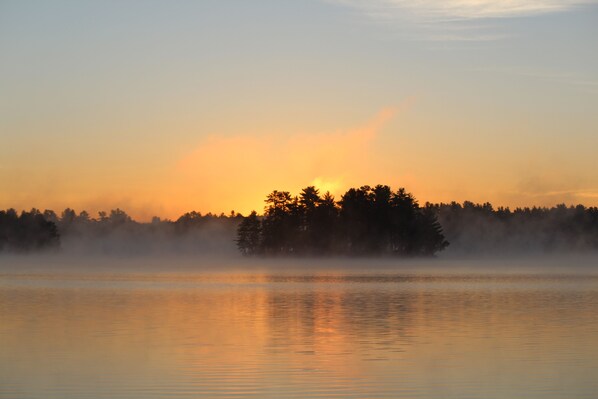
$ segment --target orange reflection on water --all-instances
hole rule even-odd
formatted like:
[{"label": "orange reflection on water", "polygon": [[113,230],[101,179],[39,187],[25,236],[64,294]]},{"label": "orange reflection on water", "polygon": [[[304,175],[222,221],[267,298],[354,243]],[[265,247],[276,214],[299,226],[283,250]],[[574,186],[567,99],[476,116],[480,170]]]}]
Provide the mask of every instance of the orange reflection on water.
[{"label": "orange reflection on water", "polygon": [[307,397],[311,396],[376,397],[439,397],[514,397],[518,391],[550,392],[555,398],[567,391],[580,398],[598,388],[590,372],[598,367],[598,321],[593,317],[598,306],[598,285],[596,279],[496,278],[420,278],[319,276],[223,275],[208,278],[192,276],[105,279],[43,283],[5,279],[0,288],[0,363],[4,396],[11,397],[64,397],[65,392],[95,391],[99,397],[120,396],[125,392],[132,397],[168,397],[175,392],[184,397]]}]

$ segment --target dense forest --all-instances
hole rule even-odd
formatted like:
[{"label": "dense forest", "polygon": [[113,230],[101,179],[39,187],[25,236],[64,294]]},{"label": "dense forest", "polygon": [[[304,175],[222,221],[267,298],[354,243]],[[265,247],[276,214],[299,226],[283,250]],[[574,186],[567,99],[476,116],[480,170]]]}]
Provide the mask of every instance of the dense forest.
[{"label": "dense forest", "polygon": [[378,185],[374,187],[366,186],[349,189],[338,202],[328,193],[322,196],[316,188],[312,186],[303,189],[297,197],[285,191],[274,191],[267,196],[264,216],[260,219],[255,211],[242,221],[238,229],[237,242],[239,250],[246,255],[261,254],[360,255],[379,255],[390,254],[404,256],[413,256],[432,255],[444,249],[448,244],[443,234],[442,229],[432,208],[422,208],[411,194],[402,189],[393,192],[389,186]]},{"label": "dense forest", "polygon": [[23,212],[19,215],[13,208],[5,211],[0,211],[0,251],[23,251],[36,250],[44,248],[57,248],[59,244],[59,235],[57,229],[56,224],[46,219],[39,211]]},{"label": "dense forest", "polygon": [[267,196],[264,216],[258,216],[256,212],[243,219],[237,231],[237,245],[243,255],[278,254],[316,254],[425,256],[434,254],[445,249],[452,255],[475,255],[504,256],[508,255],[568,252],[585,252],[598,250],[598,208],[594,207],[558,205],[552,208],[540,207],[510,209],[503,207],[495,208],[489,203],[477,204],[467,201],[463,203],[435,204],[430,203],[420,206],[414,197],[402,188],[394,192],[387,186],[350,188],[337,202],[328,192],[322,197],[314,187],[307,187],[295,198],[287,192],[274,191]]},{"label": "dense forest", "polygon": [[567,207],[564,203],[550,208],[543,207],[517,208],[513,210],[502,207],[495,209],[490,203],[478,204],[466,201],[462,204],[454,202],[447,204],[428,204],[424,206],[437,216],[454,253],[469,254],[504,255],[508,254],[529,253],[581,252],[598,250],[598,208],[580,205]]},{"label": "dense forest", "polygon": [[84,255],[105,254],[128,255],[157,254],[218,255],[240,253],[250,256],[277,255],[285,256],[318,255],[373,256],[379,255],[400,256],[428,256],[442,252],[447,255],[501,256],[513,254],[598,251],[598,207],[558,205],[554,207],[510,208],[494,208],[491,204],[457,203],[419,205],[416,199],[404,189],[393,191],[387,186],[351,188],[337,200],[328,193],[322,194],[314,187],[306,187],[296,197],[285,191],[274,191],[266,196],[264,213],[253,212],[246,217],[234,212],[218,215],[189,212],[174,220],[165,220],[155,217],[149,222],[137,222],[120,209],[99,213],[95,218],[85,211],[77,212],[68,208],[58,214],[50,210],[40,211],[36,209],[20,212],[11,209],[0,211],[0,252],[23,252],[47,250]]}]

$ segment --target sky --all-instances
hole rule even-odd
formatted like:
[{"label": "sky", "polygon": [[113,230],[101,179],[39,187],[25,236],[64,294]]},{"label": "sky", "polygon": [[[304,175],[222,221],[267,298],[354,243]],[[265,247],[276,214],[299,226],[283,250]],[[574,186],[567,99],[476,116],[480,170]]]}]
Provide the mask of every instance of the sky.
[{"label": "sky", "polygon": [[297,193],[309,184],[339,196],[349,187],[380,184],[407,188],[420,202],[489,201],[496,206],[550,206],[560,203],[598,206],[598,0],[443,0],[161,1],[8,1],[0,1],[0,208],[100,211],[120,207],[137,219],[174,218],[189,210],[218,213],[262,211],[266,194],[276,189]]}]

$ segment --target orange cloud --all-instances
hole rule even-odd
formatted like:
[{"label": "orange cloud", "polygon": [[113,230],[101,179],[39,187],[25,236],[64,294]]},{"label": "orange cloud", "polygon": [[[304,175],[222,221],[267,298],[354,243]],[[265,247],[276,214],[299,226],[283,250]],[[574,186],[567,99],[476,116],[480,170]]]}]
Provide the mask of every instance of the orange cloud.
[{"label": "orange cloud", "polygon": [[225,210],[234,209],[245,213],[257,207],[260,212],[263,199],[267,193],[275,189],[297,192],[300,188],[314,184],[324,191],[328,190],[337,194],[350,184],[362,184],[370,180],[372,168],[377,168],[376,160],[371,153],[371,145],[380,131],[399,112],[397,107],[383,109],[363,126],[351,130],[328,133],[305,133],[286,136],[281,134],[239,135],[224,137],[214,135],[207,137],[177,163],[175,180],[181,197],[196,198],[200,209]]}]

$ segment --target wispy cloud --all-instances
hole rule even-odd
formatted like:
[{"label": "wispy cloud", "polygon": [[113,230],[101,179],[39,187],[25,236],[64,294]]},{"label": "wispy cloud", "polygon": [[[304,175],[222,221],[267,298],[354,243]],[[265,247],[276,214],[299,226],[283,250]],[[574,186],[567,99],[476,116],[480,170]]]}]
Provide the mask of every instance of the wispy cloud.
[{"label": "wispy cloud", "polygon": [[598,4],[598,0],[328,0],[328,1],[358,10],[366,16],[379,22],[399,26],[404,23],[415,25],[428,34],[418,34],[418,39],[445,41],[484,41],[501,39],[507,36],[505,32],[497,32],[491,24],[498,19],[530,16],[567,11],[583,5]]},{"label": "wispy cloud", "polygon": [[390,18],[407,14],[419,17],[422,21],[441,20],[461,20],[516,17],[564,11],[581,5],[597,3],[597,0],[332,0],[337,3],[359,8],[372,17]]}]

